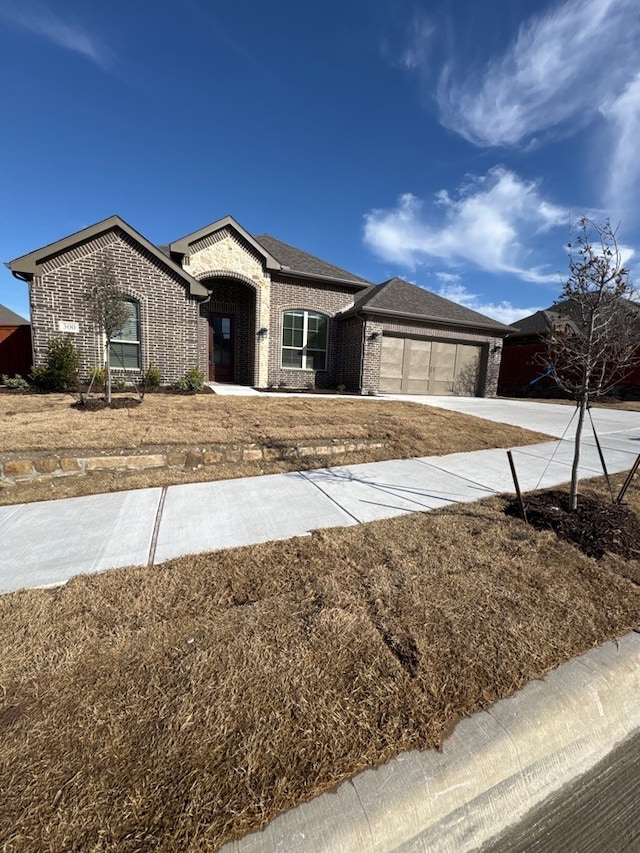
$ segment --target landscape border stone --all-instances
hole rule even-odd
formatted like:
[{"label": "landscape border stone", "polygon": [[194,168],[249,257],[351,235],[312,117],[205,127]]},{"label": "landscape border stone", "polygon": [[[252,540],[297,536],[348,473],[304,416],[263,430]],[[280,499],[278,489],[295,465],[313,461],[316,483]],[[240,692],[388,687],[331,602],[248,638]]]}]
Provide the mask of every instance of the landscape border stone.
[{"label": "landscape border stone", "polygon": [[0,455],[0,485],[9,486],[31,481],[39,481],[61,477],[84,475],[91,472],[108,470],[115,471],[131,471],[155,468],[175,468],[185,470],[192,470],[224,463],[288,461],[316,457],[324,458],[385,447],[384,442],[367,440],[357,441],[346,441],[334,438],[330,444],[324,439],[319,442],[276,444],[241,444],[155,448],[146,453],[129,450],[116,451],[62,450],[58,452],[6,453]]}]

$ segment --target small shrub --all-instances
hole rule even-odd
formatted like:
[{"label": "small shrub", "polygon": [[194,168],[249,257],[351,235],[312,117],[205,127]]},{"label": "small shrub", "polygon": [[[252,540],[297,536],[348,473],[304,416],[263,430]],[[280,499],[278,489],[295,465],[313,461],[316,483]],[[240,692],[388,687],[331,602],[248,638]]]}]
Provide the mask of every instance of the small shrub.
[{"label": "small shrub", "polygon": [[12,378],[7,375],[2,375],[2,381],[5,386],[10,389],[23,390],[28,390],[30,384],[19,374],[14,374],[16,375]]},{"label": "small shrub", "polygon": [[162,378],[160,370],[157,366],[151,365],[147,371],[145,387],[147,391],[155,391],[161,386]]},{"label": "small shrub", "polygon": [[126,388],[128,383],[126,381],[122,376],[117,376],[112,379],[112,386],[115,391],[122,391]]},{"label": "small shrub", "polygon": [[192,368],[185,373],[184,376],[177,380],[174,384],[175,389],[183,391],[199,391],[203,390],[204,384],[204,374],[196,368]]},{"label": "small shrub", "polygon": [[344,394],[346,390],[346,386],[343,384],[338,384],[336,387],[336,393],[340,395]]},{"label": "small shrub", "polygon": [[32,368],[31,375],[32,381],[39,390],[57,392],[74,391],[78,386],[79,352],[69,336],[62,338],[51,338],[47,345],[47,353],[45,364],[39,367]]},{"label": "small shrub", "polygon": [[89,377],[89,381],[91,385],[100,386],[104,387],[105,381],[105,371],[103,367],[94,367],[91,372]]}]

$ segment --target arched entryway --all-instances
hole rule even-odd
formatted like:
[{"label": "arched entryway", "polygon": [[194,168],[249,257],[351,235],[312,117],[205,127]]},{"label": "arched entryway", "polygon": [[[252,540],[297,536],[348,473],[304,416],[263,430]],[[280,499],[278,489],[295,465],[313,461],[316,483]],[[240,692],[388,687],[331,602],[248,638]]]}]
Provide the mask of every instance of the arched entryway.
[{"label": "arched entryway", "polygon": [[208,322],[209,381],[256,385],[256,341],[257,293],[254,285],[230,273],[208,273],[199,277],[200,282],[211,291],[210,299],[201,305],[201,314]]}]

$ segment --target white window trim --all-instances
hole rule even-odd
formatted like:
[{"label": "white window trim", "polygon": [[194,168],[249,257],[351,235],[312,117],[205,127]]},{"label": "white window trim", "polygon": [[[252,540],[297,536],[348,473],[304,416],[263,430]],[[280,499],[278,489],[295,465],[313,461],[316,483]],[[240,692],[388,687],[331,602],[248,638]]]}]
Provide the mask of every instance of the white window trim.
[{"label": "white window trim", "polygon": [[[320,312],[313,310],[294,308],[283,311],[282,316],[282,329],[280,351],[280,365],[282,370],[304,371],[313,373],[318,372],[327,371],[328,354],[329,344],[329,316]],[[314,349],[313,352],[324,352],[325,356],[325,366],[320,370],[307,366],[308,315],[320,317],[326,321],[327,325],[326,344],[324,350]],[[282,343],[284,335],[284,319],[286,314],[297,312],[303,314],[303,341],[301,347],[287,346]],[[284,350],[302,351],[302,367],[297,367],[283,364],[283,354]]]}]

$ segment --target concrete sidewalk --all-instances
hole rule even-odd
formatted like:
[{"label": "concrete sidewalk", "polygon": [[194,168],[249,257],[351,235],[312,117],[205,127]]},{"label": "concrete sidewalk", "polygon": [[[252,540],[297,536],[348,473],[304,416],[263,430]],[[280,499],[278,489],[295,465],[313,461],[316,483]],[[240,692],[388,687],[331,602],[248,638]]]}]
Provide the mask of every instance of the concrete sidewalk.
[{"label": "concrete sidewalk", "polygon": [[[0,593],[22,588],[62,583],[77,574],[130,565],[152,565],[174,557],[307,534],[315,528],[344,526],[476,500],[514,490],[505,450],[484,451],[347,466],[276,475],[121,492],[38,503],[0,507]],[[435,404],[498,420],[562,435],[572,415],[572,407],[477,399],[435,398]],[[569,480],[573,446],[568,439],[519,448],[513,452],[522,489],[547,488]],[[640,450],[640,414],[595,409],[600,439],[610,473],[629,470]],[[602,469],[592,436],[587,433],[579,471],[582,478],[601,475]],[[420,398],[419,402],[434,404],[434,398]]]}]

